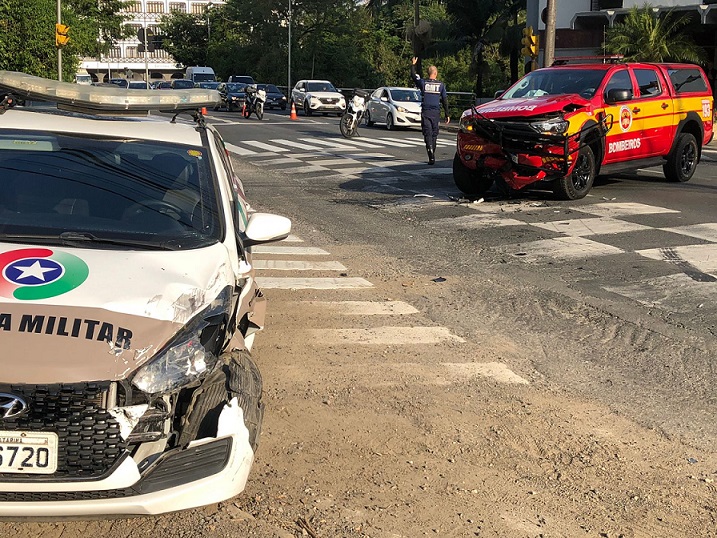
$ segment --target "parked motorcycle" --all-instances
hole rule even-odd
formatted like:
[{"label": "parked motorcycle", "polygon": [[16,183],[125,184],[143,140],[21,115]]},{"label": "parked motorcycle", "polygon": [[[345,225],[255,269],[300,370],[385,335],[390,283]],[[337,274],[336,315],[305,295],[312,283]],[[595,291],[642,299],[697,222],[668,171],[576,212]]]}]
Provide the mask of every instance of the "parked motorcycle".
[{"label": "parked motorcycle", "polygon": [[354,136],[358,136],[359,123],[363,120],[366,109],[366,103],[369,93],[359,89],[355,89],[353,98],[348,103],[346,111],[341,118],[340,123],[340,129],[341,133],[346,139]]},{"label": "parked motorcycle", "polygon": [[243,114],[244,118],[248,119],[254,112],[259,120],[263,120],[264,105],[266,98],[266,91],[262,89],[258,89],[256,84],[250,84],[245,87],[246,99]]}]

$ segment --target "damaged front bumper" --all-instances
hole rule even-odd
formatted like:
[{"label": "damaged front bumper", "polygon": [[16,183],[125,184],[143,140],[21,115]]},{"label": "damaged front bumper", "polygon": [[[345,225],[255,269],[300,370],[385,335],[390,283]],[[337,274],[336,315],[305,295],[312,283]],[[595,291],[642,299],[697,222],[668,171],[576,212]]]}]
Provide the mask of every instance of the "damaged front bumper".
[{"label": "damaged front bumper", "polygon": [[572,134],[553,134],[536,132],[527,121],[492,120],[487,118],[474,117],[470,119],[469,129],[462,129],[458,134],[458,154],[463,165],[468,168],[501,178],[509,187],[517,190],[540,181],[550,181],[569,175],[575,166],[577,154],[580,150],[594,135],[603,136],[607,131],[605,120],[588,126]]},{"label": "damaged front bumper", "polygon": [[[95,391],[75,387],[49,388],[31,405],[44,415],[45,426],[32,422],[15,424],[17,430],[49,430],[51,422],[59,434],[58,470],[52,475],[32,475],[3,473],[0,477],[0,517],[19,518],[118,515],[150,515],[186,509],[226,500],[243,491],[251,468],[263,417],[261,377],[249,355],[233,352],[241,358],[223,376],[220,371],[183,396],[177,395],[172,408],[158,419],[157,406],[149,406],[141,416],[125,412],[125,420],[101,407],[109,390],[108,386],[97,386]],[[8,431],[13,425],[5,423],[1,428]],[[42,393],[35,387],[33,395]]]}]

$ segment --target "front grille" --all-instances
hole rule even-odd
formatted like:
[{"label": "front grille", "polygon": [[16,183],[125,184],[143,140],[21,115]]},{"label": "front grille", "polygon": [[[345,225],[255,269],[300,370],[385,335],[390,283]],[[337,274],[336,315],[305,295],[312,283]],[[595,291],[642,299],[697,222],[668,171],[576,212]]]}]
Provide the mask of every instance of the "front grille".
[{"label": "front grille", "polygon": [[319,98],[320,102],[324,104],[335,104],[339,102],[339,99],[337,98],[325,98],[321,97],[323,98]]},{"label": "front grille", "polygon": [[127,444],[120,436],[120,424],[101,406],[101,397],[108,390],[109,382],[66,385],[0,385],[0,392],[7,392],[23,397],[29,404],[29,412],[18,417],[0,420],[0,430],[21,431],[49,431],[58,433],[58,469],[53,475],[21,475],[10,473],[0,473],[0,481],[55,481],[71,479],[98,479],[110,472],[124,452]]}]

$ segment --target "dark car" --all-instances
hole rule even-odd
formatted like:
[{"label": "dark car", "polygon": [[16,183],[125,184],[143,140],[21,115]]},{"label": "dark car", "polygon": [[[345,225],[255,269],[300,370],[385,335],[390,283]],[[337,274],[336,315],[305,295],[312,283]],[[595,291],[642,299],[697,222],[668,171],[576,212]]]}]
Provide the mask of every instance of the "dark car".
[{"label": "dark car", "polygon": [[172,89],[171,82],[169,81],[160,81],[156,83],[155,84],[155,88],[153,89],[160,90],[168,90]]},{"label": "dark car", "polygon": [[183,90],[188,89],[192,89],[195,87],[193,81],[186,79],[173,79],[171,82],[171,89],[179,89]]},{"label": "dark car", "polygon": [[221,83],[217,88],[221,97],[221,104],[214,107],[214,110],[218,110],[225,107],[227,111],[232,111],[237,110],[243,107],[246,98],[245,89],[247,85],[243,83]]},{"label": "dark car", "polygon": [[266,108],[279,108],[282,110],[286,110],[287,106],[287,98],[274,84],[258,84],[257,88],[266,92],[266,100],[264,106]]},{"label": "dark car", "polygon": [[220,83],[219,82],[209,81],[204,81],[202,82],[195,82],[195,86],[196,88],[207,89],[217,89]]},{"label": "dark car", "polygon": [[127,88],[129,83],[127,79],[119,78],[110,78],[108,82],[112,84],[123,88]]},{"label": "dark car", "polygon": [[251,84],[255,84],[253,77],[246,75],[231,75],[228,80],[228,82],[236,83]]},{"label": "dark car", "polygon": [[128,88],[131,89],[151,89],[151,87],[147,82],[143,81],[130,81],[129,84]]}]

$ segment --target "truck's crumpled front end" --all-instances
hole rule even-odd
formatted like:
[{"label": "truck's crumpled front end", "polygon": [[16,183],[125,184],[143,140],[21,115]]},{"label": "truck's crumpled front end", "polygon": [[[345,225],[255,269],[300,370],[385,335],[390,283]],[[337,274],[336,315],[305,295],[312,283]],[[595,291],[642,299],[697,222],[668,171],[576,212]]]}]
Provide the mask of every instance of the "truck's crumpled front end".
[{"label": "truck's crumpled front end", "polygon": [[[540,181],[548,181],[566,176],[572,172],[576,162],[576,157],[587,130],[569,133],[570,122],[559,115],[539,117],[517,117],[494,119],[485,116],[474,110],[465,112],[460,121],[460,131],[458,135],[458,156],[463,166],[478,173],[496,178],[500,178],[511,188],[517,190]],[[600,123],[586,129],[600,128]]]}]

